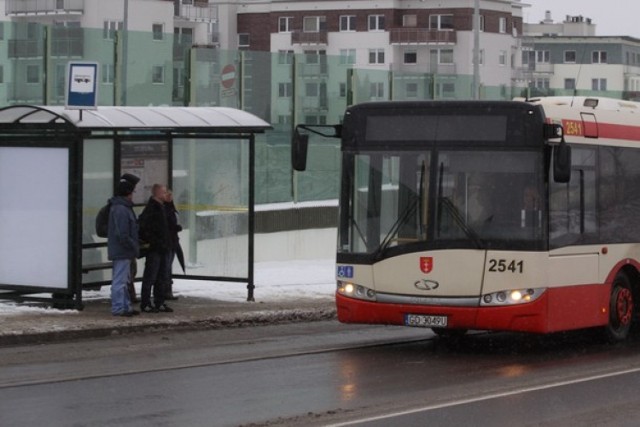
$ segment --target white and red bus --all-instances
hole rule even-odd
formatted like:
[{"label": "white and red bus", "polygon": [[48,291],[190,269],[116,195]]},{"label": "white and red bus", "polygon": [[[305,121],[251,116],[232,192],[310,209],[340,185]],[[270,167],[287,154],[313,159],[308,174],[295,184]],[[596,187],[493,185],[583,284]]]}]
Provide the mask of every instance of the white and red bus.
[{"label": "white and red bus", "polygon": [[[342,142],[342,175],[337,262],[337,311],[340,322],[404,325],[431,328],[440,335],[460,334],[472,329],[544,333],[602,326],[611,340],[625,340],[640,305],[640,167],[640,103],[590,97],[551,97],[525,101],[445,101],[364,103],[347,109],[342,125],[334,127]],[[294,138],[294,167],[306,153],[304,138]]]}]

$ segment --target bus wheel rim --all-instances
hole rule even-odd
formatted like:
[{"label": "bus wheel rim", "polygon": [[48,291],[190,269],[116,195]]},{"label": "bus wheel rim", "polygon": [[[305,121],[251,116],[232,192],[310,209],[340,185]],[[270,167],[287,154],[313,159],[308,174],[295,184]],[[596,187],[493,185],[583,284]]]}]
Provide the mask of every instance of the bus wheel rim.
[{"label": "bus wheel rim", "polygon": [[620,325],[627,325],[631,322],[633,309],[633,299],[631,291],[628,289],[621,289],[618,293],[616,301],[616,315]]}]

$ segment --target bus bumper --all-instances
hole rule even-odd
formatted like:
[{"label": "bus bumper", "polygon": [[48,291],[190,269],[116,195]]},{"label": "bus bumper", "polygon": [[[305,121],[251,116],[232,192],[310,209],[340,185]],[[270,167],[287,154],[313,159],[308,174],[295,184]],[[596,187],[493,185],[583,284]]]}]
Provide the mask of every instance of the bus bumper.
[{"label": "bus bumper", "polygon": [[549,328],[548,315],[548,295],[544,294],[534,302],[518,305],[498,307],[460,307],[411,305],[379,303],[350,298],[336,293],[336,301],[338,320],[344,323],[385,324],[392,325],[405,325],[405,315],[410,314],[421,314],[447,317],[447,329],[493,330],[500,331],[512,331],[538,333],[547,333],[553,331]]}]

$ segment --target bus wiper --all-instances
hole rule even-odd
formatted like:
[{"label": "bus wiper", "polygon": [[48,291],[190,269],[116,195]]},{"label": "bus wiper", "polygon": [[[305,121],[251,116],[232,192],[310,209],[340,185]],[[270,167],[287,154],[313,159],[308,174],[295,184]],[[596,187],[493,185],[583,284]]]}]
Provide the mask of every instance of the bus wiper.
[{"label": "bus wiper", "polygon": [[392,226],[389,232],[384,239],[374,254],[374,259],[378,259],[384,250],[389,246],[393,239],[393,238],[398,232],[401,226],[405,224],[408,219],[414,214],[417,208],[418,204],[418,198],[416,197],[407,207],[396,221]]},{"label": "bus wiper", "polygon": [[460,228],[475,244],[478,249],[482,249],[484,245],[482,241],[479,237],[477,233],[465,222],[464,218],[461,214],[457,208],[449,198],[445,197],[439,197],[439,202],[441,206],[445,206],[451,215],[454,221]]}]

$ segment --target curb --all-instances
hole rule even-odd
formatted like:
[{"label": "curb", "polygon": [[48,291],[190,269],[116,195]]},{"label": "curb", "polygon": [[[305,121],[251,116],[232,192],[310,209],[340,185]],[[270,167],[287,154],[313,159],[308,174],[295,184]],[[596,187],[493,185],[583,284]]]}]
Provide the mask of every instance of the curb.
[{"label": "curb", "polygon": [[129,324],[114,326],[94,327],[82,329],[72,329],[21,334],[17,333],[0,335],[0,346],[31,344],[98,338],[153,332],[176,331],[194,331],[212,329],[239,328],[255,326],[274,325],[332,320],[337,319],[336,308],[320,308],[316,309],[289,309],[274,311],[265,311],[245,312],[191,320],[173,320],[165,318],[156,323]]}]

